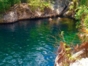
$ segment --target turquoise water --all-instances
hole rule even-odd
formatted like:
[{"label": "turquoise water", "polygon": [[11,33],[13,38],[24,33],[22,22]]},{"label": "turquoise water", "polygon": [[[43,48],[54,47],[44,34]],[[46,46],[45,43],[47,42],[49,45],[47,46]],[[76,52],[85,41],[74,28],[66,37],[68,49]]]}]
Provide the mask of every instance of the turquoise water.
[{"label": "turquoise water", "polygon": [[70,41],[74,43],[77,43],[78,41],[73,40],[73,37],[75,37],[76,33],[75,25],[73,21],[70,21],[70,25],[69,26],[69,22],[65,20],[63,21],[59,21],[58,19],[54,19],[51,21],[50,21],[47,19],[44,19],[40,20],[28,20],[20,21],[16,23],[12,24],[6,24],[0,25],[0,66],[54,66],[54,60],[56,55],[56,51],[59,44],[60,39],[61,40],[59,36],[61,31],[64,31],[65,41],[67,41],[69,44],[69,40]]}]

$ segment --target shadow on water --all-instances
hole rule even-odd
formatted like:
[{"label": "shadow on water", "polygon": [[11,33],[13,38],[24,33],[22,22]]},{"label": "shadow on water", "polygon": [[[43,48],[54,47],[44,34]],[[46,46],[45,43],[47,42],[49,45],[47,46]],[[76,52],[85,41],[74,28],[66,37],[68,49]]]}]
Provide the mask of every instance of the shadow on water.
[{"label": "shadow on water", "polygon": [[[63,31],[64,31],[65,35],[64,35],[66,38],[66,42],[68,39],[68,42],[72,39],[72,37],[76,35],[76,31],[77,32],[75,28],[75,24],[73,20],[69,21],[65,18],[66,19],[57,18],[55,18],[51,20],[46,19],[38,20],[28,20],[20,21],[17,23],[4,25],[0,25],[0,66],[54,66],[54,61],[56,53],[57,46],[59,45],[59,42],[61,40],[59,36],[60,32]],[[79,42],[77,41],[77,40],[73,42],[75,43]],[[55,39],[56,38],[58,40],[57,42]],[[55,37],[54,39],[53,37],[54,37]],[[70,40],[69,39],[70,37]]]}]

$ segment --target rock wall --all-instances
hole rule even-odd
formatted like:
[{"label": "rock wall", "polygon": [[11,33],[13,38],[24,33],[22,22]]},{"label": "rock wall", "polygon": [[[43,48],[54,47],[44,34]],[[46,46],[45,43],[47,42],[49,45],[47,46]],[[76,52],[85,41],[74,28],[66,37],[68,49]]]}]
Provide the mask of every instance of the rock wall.
[{"label": "rock wall", "polygon": [[53,3],[50,9],[50,7],[46,7],[45,6],[44,11],[41,11],[39,8],[33,11],[31,8],[31,6],[30,6],[26,3],[18,4],[20,5],[15,4],[9,11],[4,14],[3,13],[3,17],[0,17],[0,23],[12,23],[16,21],[24,19],[28,19],[41,18],[51,17],[58,16],[62,15],[63,9],[64,11],[65,6],[67,6],[68,2],[69,4],[68,0],[55,0],[55,1],[54,5]]},{"label": "rock wall", "polygon": [[13,22],[18,20],[18,17],[16,11],[11,11],[7,13],[4,15],[4,23]]}]

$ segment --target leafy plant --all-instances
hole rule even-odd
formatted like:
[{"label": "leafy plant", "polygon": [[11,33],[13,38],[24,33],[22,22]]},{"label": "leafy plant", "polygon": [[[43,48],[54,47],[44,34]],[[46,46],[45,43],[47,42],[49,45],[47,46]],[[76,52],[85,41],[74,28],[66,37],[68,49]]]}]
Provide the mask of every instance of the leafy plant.
[{"label": "leafy plant", "polygon": [[[75,17],[76,19],[79,19],[81,21],[78,23],[80,27],[81,26],[81,27],[84,27],[88,29],[88,7],[84,5],[77,8],[78,11],[76,12]],[[80,23],[80,24],[79,23]],[[77,25],[78,26],[78,25]]]},{"label": "leafy plant", "polygon": [[75,17],[77,19],[82,19],[82,17],[85,17],[88,13],[88,7],[84,5],[83,6],[79,6],[76,10],[77,10]]}]

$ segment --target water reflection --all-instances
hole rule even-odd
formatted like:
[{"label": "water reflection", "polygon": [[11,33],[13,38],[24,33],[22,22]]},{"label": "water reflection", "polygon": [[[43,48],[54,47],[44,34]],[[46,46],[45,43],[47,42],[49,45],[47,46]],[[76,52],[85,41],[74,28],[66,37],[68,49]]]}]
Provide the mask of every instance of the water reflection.
[{"label": "water reflection", "polygon": [[[51,37],[53,36],[57,39],[59,40],[58,33],[59,35],[61,31],[65,31],[65,32],[67,35],[66,31],[67,33],[69,31],[70,34],[70,32],[72,30],[73,30],[74,27],[74,22],[70,24],[72,24],[68,29],[69,24],[70,25],[69,23],[65,23],[66,21],[67,20],[62,21],[61,19],[60,21],[60,18],[56,18],[52,19],[52,21],[48,21],[48,19],[38,20],[30,20],[20,21],[17,23],[4,25],[0,25],[0,66],[54,66],[55,53],[56,47],[53,45],[58,45],[55,42],[57,41],[53,38]],[[72,28],[70,31],[68,30],[70,29],[69,28]],[[71,32],[71,34],[75,33],[73,32]],[[74,30],[75,32],[75,28]]]},{"label": "water reflection", "polygon": [[48,22],[49,20],[49,26],[53,27],[51,26],[55,25],[59,25],[60,21],[59,18],[55,19],[49,18]]}]

